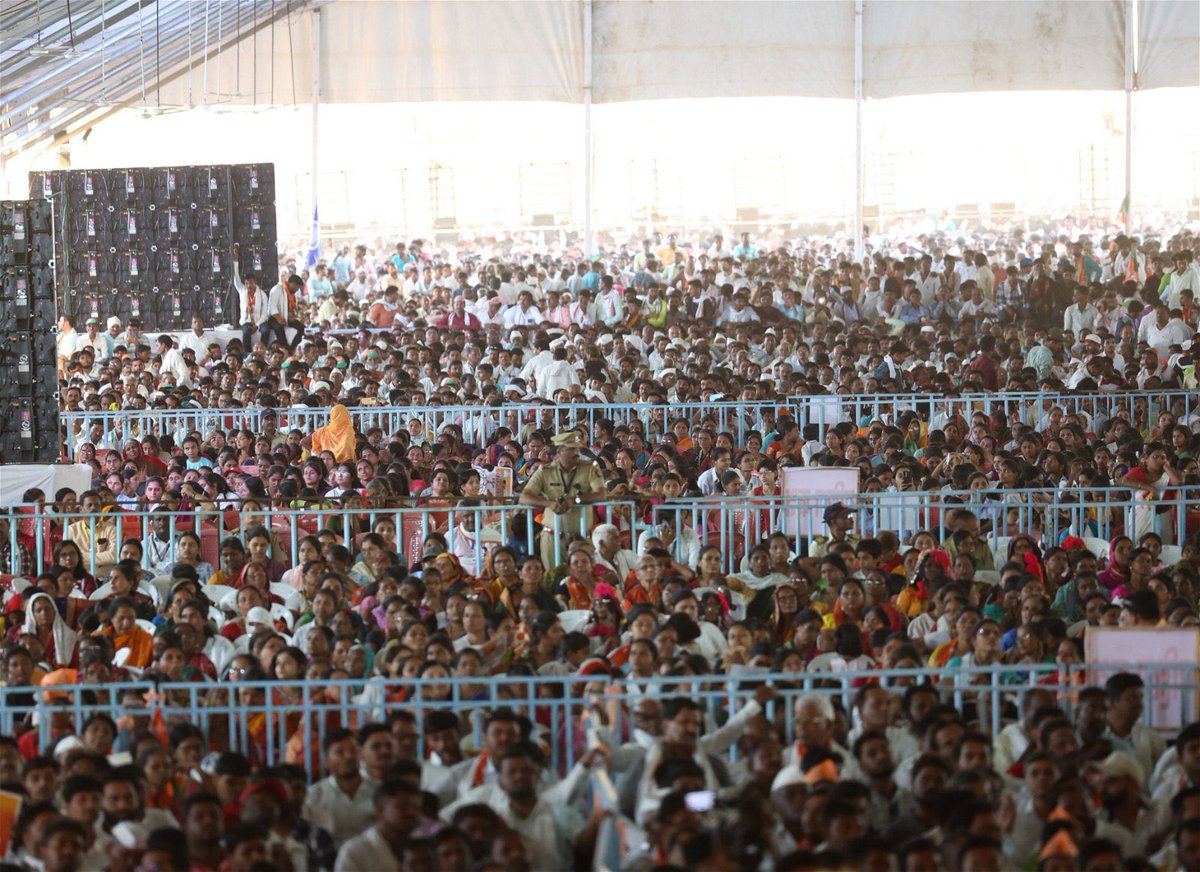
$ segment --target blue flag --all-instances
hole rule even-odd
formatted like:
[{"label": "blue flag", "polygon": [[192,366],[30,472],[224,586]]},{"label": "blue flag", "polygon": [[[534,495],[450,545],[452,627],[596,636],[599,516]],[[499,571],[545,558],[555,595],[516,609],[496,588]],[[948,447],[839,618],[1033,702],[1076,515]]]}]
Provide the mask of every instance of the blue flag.
[{"label": "blue flag", "polygon": [[306,259],[306,266],[311,269],[319,260],[321,251],[319,230],[318,209],[316,205],[314,205],[313,213],[311,239]]}]

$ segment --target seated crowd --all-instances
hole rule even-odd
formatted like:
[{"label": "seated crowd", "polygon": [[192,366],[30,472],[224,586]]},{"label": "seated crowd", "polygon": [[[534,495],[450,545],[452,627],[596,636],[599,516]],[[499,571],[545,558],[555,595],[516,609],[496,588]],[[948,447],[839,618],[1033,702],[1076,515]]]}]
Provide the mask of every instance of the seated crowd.
[{"label": "seated crowd", "polygon": [[[1194,388],[1194,237],[1182,230],[1156,243],[1055,233],[889,242],[863,264],[810,241],[770,247],[646,240],[637,253],[616,245],[592,262],[516,244],[432,254],[418,241],[376,259],[364,248],[280,281],[290,303],[286,324],[258,323],[254,276],[243,277],[242,339],[211,349],[199,322],[180,353],[169,335],[145,345],[135,324],[88,325],[75,347],[59,341],[67,411],[195,409],[200,426],[150,434],[135,416],[86,419],[67,436],[67,454],[95,471],[87,491],[32,492],[0,521],[0,567],[7,571],[2,658],[12,734],[0,737],[0,788],[23,797],[6,860],[24,869],[95,870],[680,869],[1200,870],[1200,723],[1146,724],[1144,679],[1127,671],[1090,682],[1084,642],[1094,627],[1200,627],[1200,518],[1179,495],[1200,481],[1200,418],[1179,388]],[[822,428],[762,407],[736,433],[705,408],[557,423],[536,408],[487,431],[467,416],[432,433],[418,414],[394,431],[354,425],[358,405],[424,406],[709,401],[908,392],[941,395],[1022,390],[1089,397],[1079,404],[1018,401],[969,416],[930,399]],[[860,493],[940,493],[933,529],[888,529],[850,497],[823,505],[821,535],[796,536],[780,528],[781,470],[796,466],[858,467]],[[1139,510],[1089,509],[1066,525],[1054,514],[1070,494],[1122,490]],[[329,425],[308,433],[285,426],[292,406],[331,407]],[[257,408],[260,428],[229,430],[203,409]],[[163,689],[117,693],[110,685],[135,678]],[[930,666],[931,679],[880,672]]]}]

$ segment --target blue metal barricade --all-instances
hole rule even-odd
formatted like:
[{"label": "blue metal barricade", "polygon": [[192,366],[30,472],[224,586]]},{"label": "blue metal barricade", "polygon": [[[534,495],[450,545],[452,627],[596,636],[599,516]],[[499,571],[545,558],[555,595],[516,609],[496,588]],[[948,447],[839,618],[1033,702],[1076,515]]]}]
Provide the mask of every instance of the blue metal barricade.
[{"label": "blue metal barricade", "polygon": [[305,766],[311,778],[320,777],[318,750],[330,729],[384,720],[391,711],[409,711],[421,724],[430,712],[441,710],[457,714],[469,748],[482,749],[484,722],[489,712],[506,707],[528,718],[554,769],[565,774],[587,748],[587,727],[601,725],[609,739],[618,745],[632,735],[630,708],[647,695],[663,701],[679,696],[695,700],[709,716],[723,721],[749,702],[764,684],[775,691],[764,712],[793,736],[796,700],[812,694],[836,698],[847,712],[864,677],[900,693],[913,684],[928,685],[962,711],[970,701],[985,715],[981,728],[995,735],[1020,712],[1023,695],[1038,687],[1058,694],[1058,703],[1070,716],[1079,686],[1118,671],[1138,673],[1146,683],[1147,698],[1172,695],[1172,710],[1181,713],[1182,723],[1155,723],[1156,706],[1146,705],[1143,723],[1171,735],[1197,716],[1196,668],[1172,663],[1081,664],[1065,672],[1053,663],[958,668],[743,674],[675,677],[537,676],[451,677],[432,680],[379,678],[311,681],[259,681],[56,685],[48,688],[0,687],[0,733],[7,735],[37,724],[39,748],[47,753],[58,736],[79,731],[89,716],[103,712],[121,724],[131,720],[142,729],[157,721],[167,729],[185,721],[202,729],[211,746],[251,752],[272,763],[290,759]]}]

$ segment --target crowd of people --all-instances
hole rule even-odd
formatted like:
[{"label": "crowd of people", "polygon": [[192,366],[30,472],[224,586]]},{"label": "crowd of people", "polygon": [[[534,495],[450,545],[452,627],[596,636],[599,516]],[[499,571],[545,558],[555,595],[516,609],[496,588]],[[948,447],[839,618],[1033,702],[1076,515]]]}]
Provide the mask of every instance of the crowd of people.
[{"label": "crowd of people", "polygon": [[[188,336],[144,335],[138,323],[63,323],[58,343],[68,458],[94,469],[87,491],[31,492],[0,520],[0,568],[8,570],[2,666],[13,733],[0,738],[0,788],[22,798],[6,859],[25,870],[207,870],[572,869],[1200,871],[1200,723],[1146,724],[1147,685],[1132,671],[1089,682],[1085,639],[1100,628],[1200,627],[1200,518],[1180,496],[1200,482],[1200,418],[1192,403],[1199,278],[1191,229],[1126,236],[1068,223],[1041,230],[879,240],[861,261],[831,240],[661,236],[603,243],[597,257],[523,237],[441,249],[420,240],[342,248],[308,271],[289,259],[275,277],[238,272],[239,334],[222,344],[199,318]],[[853,494],[829,499],[811,536],[778,525],[782,470],[806,465],[858,469],[859,492],[945,492],[931,529],[891,529],[867,522]],[[910,393],[920,397],[1015,393],[1132,395],[1129,403],[1077,406],[1054,402],[981,413],[898,411],[816,427],[765,404],[787,398]],[[393,431],[354,425],[358,407],[490,407],[541,406],[487,432],[452,420],[433,432],[417,414]],[[138,409],[257,410],[258,429],[145,427]],[[1099,487],[1124,491],[1140,510],[1058,526],[1038,514]],[[640,402],[663,413],[552,424],[541,409]],[[726,430],[702,404],[728,400],[755,406],[761,426]],[[309,432],[280,425],[296,407],[328,409],[328,424]],[[734,536],[707,513],[670,511],[708,498],[743,522]],[[115,693],[110,684],[137,679],[163,691]],[[413,508],[425,519],[415,543],[402,518]],[[63,709],[35,724],[37,700]],[[536,699],[505,678],[535,678]],[[880,671],[929,668],[922,678]]]}]

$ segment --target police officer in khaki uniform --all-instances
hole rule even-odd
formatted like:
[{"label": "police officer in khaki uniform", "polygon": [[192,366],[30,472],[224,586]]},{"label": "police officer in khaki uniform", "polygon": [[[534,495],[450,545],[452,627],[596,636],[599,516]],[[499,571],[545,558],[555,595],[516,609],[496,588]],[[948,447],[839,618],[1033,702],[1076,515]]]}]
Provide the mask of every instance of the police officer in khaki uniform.
[{"label": "police officer in khaki uniform", "polygon": [[571,533],[579,532],[589,538],[593,524],[592,510],[585,505],[604,499],[606,492],[605,484],[597,463],[583,460],[580,455],[584,443],[578,430],[571,430],[553,437],[556,458],[532,474],[521,493],[520,504],[544,508],[542,524],[541,554],[544,565],[550,567],[558,565],[565,556],[561,547]]},{"label": "police officer in khaki uniform", "polygon": [[855,510],[848,507],[843,503],[837,502],[826,507],[823,513],[823,519],[829,531],[829,536],[815,536],[809,546],[809,557],[818,560],[826,556],[833,545],[843,542],[849,543],[852,547],[856,547],[861,537],[849,533],[854,526],[853,515]]}]

